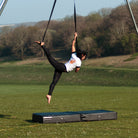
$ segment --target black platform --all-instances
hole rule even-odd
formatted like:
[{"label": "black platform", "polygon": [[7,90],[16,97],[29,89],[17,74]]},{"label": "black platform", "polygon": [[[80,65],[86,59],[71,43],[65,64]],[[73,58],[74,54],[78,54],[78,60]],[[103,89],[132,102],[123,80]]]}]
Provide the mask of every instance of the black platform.
[{"label": "black platform", "polygon": [[85,111],[71,112],[55,112],[39,113],[33,113],[32,117],[32,121],[42,123],[58,123],[75,122],[92,121],[109,120],[113,120],[117,119],[117,113],[113,111],[101,110],[93,110],[89,111]]}]

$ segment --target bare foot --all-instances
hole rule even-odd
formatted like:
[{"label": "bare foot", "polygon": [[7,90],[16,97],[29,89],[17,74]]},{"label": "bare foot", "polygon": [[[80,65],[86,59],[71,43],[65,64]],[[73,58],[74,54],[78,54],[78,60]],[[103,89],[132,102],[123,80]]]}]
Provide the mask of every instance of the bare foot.
[{"label": "bare foot", "polygon": [[48,101],[49,105],[51,100],[51,95],[46,95],[46,97]]},{"label": "bare foot", "polygon": [[34,42],[41,46],[44,46],[45,43],[44,42],[36,41]]},{"label": "bare foot", "polygon": [[38,43],[36,44],[41,45],[41,42],[39,41],[35,41],[35,43]]}]

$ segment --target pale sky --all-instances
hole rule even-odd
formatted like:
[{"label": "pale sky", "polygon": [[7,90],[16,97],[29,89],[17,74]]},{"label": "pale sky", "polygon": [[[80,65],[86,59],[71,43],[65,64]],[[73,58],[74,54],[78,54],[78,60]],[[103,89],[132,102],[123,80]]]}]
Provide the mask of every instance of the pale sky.
[{"label": "pale sky", "polygon": [[[27,22],[36,22],[44,20],[48,20],[54,0],[8,0],[8,2],[1,16],[0,17],[0,24],[2,25],[7,24],[11,24]],[[125,4],[125,0],[75,0],[76,2],[77,14],[79,15],[86,16],[91,13],[93,12],[97,12],[99,10],[103,8],[115,8],[120,5],[123,4]],[[53,19],[61,19],[67,16],[72,16],[73,14],[73,8],[74,0],[57,0],[57,1],[54,12],[52,18]]]}]

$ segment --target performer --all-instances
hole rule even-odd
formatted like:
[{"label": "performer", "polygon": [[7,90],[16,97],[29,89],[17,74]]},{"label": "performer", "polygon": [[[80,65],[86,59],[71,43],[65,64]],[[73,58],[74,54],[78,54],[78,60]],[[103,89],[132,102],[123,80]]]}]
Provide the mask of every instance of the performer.
[{"label": "performer", "polygon": [[49,49],[44,46],[45,44],[44,42],[36,41],[35,42],[41,46],[45,53],[47,57],[47,58],[52,66],[55,68],[54,77],[53,75],[53,80],[49,88],[49,91],[47,95],[46,96],[47,99],[49,104],[50,104],[52,93],[54,89],[55,86],[59,80],[62,74],[62,72],[69,72],[73,70],[74,68],[76,73],[77,72],[80,70],[81,65],[81,61],[86,59],[87,53],[84,51],[82,51],[78,53],[76,53],[76,50],[75,45],[77,36],[77,32],[75,32],[74,35],[74,39],[72,43],[72,54],[70,59],[67,63],[63,64],[65,63],[61,63],[56,60],[52,57],[50,51],[49,53]]}]

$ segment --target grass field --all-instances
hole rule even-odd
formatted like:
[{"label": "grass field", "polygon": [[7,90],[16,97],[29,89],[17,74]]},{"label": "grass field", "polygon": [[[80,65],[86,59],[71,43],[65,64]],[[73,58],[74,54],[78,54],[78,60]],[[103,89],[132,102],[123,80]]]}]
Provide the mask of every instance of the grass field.
[{"label": "grass field", "polygon": [[[138,137],[138,101],[137,103],[138,95],[138,68],[123,68],[121,67],[117,68],[112,66],[108,67],[103,66],[101,67],[96,67],[91,66],[83,67],[78,74],[73,73],[69,74],[63,74],[62,78],[56,87],[52,99],[50,106],[47,103],[45,96],[48,90],[49,84],[52,78],[53,70],[49,65],[39,64],[19,65],[13,64],[1,64],[0,67],[0,138],[27,138],[25,137],[36,138],[40,137],[43,138],[87,138],[129,138],[134,138]],[[116,111],[118,114],[118,119],[116,120],[84,122],[71,123],[55,124],[41,124],[32,122],[32,113],[47,112],[81,111],[86,110],[102,110],[100,109],[107,110]]]},{"label": "grass field", "polygon": [[[23,137],[33,137],[59,138],[64,137],[69,138],[90,137],[88,138],[103,137],[118,137],[116,138],[122,137],[124,138],[131,137],[133,138],[138,137],[138,122],[137,124],[138,118],[137,102],[138,96],[138,88],[126,87],[108,87],[86,86],[57,86],[53,97],[51,105],[48,105],[45,98],[45,92],[48,88],[48,86],[40,85],[1,85],[0,98],[0,137],[7,137],[13,138],[18,137],[16,138]],[[40,124],[32,122],[32,113],[43,112],[82,111],[80,110],[98,110],[100,109],[115,111],[118,113],[118,119],[116,120],[105,121],[83,122],[72,123],[58,124]]]}]

